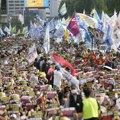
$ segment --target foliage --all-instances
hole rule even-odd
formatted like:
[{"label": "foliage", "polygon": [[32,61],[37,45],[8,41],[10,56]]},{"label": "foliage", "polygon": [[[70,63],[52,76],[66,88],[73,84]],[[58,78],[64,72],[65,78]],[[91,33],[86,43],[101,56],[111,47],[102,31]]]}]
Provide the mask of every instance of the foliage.
[{"label": "foliage", "polygon": [[21,23],[18,19],[18,17],[13,17],[11,21],[11,25],[12,27],[16,26],[17,30],[20,28],[21,28]]},{"label": "foliage", "polygon": [[71,16],[74,12],[74,11],[82,13],[84,9],[86,12],[86,14],[90,14],[91,10],[94,8],[99,12],[97,13],[101,13],[103,11],[101,10],[107,11],[107,8],[104,0],[62,0],[62,1],[60,6],[60,8],[65,1],[67,8],[68,12],[67,16]]},{"label": "foliage", "polygon": [[60,7],[61,7],[63,3],[66,3],[68,14],[67,12],[67,16],[66,14],[65,17],[72,16],[72,15],[74,12],[74,11],[82,13],[83,11],[84,9],[86,13],[86,14],[90,14],[91,11],[94,7],[100,15],[102,12],[102,10],[106,12],[109,16],[113,15],[115,9],[118,13],[120,10],[120,0],[62,0]]},{"label": "foliage", "polygon": [[0,9],[0,20],[1,18],[2,11],[0,7]]},{"label": "foliage", "polygon": [[110,16],[113,15],[114,10],[118,11],[116,12],[119,13],[120,9],[120,0],[106,0],[106,4],[108,8],[108,13]]}]

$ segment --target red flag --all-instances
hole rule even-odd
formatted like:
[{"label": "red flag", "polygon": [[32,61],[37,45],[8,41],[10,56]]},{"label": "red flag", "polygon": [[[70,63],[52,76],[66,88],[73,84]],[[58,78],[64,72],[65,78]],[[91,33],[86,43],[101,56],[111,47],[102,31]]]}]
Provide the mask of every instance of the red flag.
[{"label": "red flag", "polygon": [[69,31],[74,35],[72,36],[76,36],[80,31],[78,26],[77,23],[75,15],[73,15],[67,27]]},{"label": "red flag", "polygon": [[75,71],[71,64],[63,58],[58,56],[57,55],[53,53],[52,56],[57,63],[58,61],[58,63],[67,67],[71,70],[71,74],[74,75],[75,75]]}]

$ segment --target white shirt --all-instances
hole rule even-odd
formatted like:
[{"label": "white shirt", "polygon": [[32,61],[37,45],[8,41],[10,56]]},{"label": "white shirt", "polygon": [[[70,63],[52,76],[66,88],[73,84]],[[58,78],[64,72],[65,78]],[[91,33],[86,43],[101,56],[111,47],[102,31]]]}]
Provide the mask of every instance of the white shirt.
[{"label": "white shirt", "polygon": [[63,77],[62,73],[59,71],[55,70],[54,73],[54,78],[53,85],[60,87],[61,85],[61,80]]}]

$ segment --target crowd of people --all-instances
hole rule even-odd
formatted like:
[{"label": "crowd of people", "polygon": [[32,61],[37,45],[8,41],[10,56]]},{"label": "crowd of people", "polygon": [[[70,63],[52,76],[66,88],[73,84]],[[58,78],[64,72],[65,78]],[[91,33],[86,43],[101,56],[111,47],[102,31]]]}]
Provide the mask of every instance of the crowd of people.
[{"label": "crowd of people", "polygon": [[[50,53],[46,54],[42,48],[37,48],[37,52],[38,56],[35,61],[30,64],[26,59],[29,49],[33,45],[33,41],[24,40],[17,43],[17,47],[13,45],[11,47],[8,51],[7,47],[1,50],[0,53],[0,116],[0,120],[63,120],[99,120],[119,120],[120,114],[119,102],[120,92],[120,57],[119,52],[113,51],[113,50],[101,52],[102,51],[93,51],[85,47],[85,43],[81,43],[78,45],[74,44],[62,43],[53,43]],[[54,53],[58,56],[62,57],[72,65],[75,71],[75,75],[70,78],[74,78],[79,82],[75,83],[65,77],[65,71],[71,73],[70,68],[63,64],[60,64],[52,58],[52,53]]]}]

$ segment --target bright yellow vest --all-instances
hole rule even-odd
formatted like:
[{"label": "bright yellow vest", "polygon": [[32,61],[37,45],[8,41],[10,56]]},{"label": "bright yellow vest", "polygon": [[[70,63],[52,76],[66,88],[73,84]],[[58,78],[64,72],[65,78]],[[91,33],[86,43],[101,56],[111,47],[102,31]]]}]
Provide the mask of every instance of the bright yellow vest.
[{"label": "bright yellow vest", "polygon": [[84,99],[83,102],[83,119],[87,119],[95,117],[98,118],[98,104],[96,100],[97,99],[91,98],[86,98],[88,99]]}]

